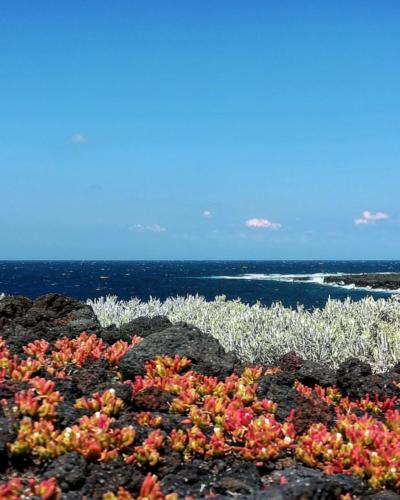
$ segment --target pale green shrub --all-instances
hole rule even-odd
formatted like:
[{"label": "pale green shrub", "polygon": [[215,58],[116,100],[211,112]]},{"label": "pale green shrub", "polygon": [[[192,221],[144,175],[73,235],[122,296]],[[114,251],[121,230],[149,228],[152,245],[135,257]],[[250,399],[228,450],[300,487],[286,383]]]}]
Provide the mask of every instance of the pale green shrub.
[{"label": "pale green shrub", "polygon": [[328,300],[324,308],[308,311],[300,306],[296,309],[286,308],[280,303],[267,307],[258,303],[251,306],[243,303],[239,300],[227,301],[224,296],[216,297],[215,301],[206,301],[203,297],[193,296],[169,298],[163,302],[152,298],[145,303],[135,298],[128,301],[120,301],[114,296],[87,301],[93,308],[102,326],[113,324],[120,325],[140,316],[166,315],[172,322],[184,321],[194,325],[218,339],[225,349],[236,352],[240,358],[247,362],[272,364],[281,356],[290,351],[294,351],[304,358],[328,364],[336,368],[345,358],[353,356],[369,362],[376,372],[384,371],[400,360],[400,304],[395,298],[374,300],[372,296],[356,302],[349,299],[344,301]]}]

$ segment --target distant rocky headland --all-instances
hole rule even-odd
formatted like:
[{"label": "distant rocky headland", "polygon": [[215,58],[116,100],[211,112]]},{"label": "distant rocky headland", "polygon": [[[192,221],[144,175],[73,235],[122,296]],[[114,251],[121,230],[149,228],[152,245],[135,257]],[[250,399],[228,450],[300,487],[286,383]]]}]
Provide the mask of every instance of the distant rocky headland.
[{"label": "distant rocky headland", "polygon": [[332,283],[342,285],[354,285],[357,287],[369,287],[372,289],[377,289],[400,290],[400,273],[366,273],[364,274],[349,274],[337,276],[333,275],[324,277],[324,283]]},{"label": "distant rocky headland", "polygon": [[[354,287],[397,291],[400,290],[400,273],[359,273],[355,274],[335,274],[323,276],[322,283],[343,286],[355,285]],[[304,277],[306,276],[292,277],[293,281],[315,281],[315,277],[312,275]]]}]

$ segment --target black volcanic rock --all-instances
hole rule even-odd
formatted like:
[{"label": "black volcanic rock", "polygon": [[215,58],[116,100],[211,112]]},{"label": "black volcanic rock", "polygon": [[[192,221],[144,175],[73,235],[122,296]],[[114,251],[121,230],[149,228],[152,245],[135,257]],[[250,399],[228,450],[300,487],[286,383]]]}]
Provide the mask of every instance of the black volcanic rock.
[{"label": "black volcanic rock", "polygon": [[153,333],[161,331],[173,326],[170,320],[165,316],[158,315],[153,317],[139,317],[133,320],[128,323],[121,325],[120,330],[130,333],[131,336],[136,335],[145,338]]},{"label": "black volcanic rock", "polygon": [[289,372],[282,372],[275,375],[265,375],[259,379],[257,386],[256,394],[259,399],[267,398],[272,400],[279,405],[276,414],[277,418],[282,421],[288,417],[292,409],[296,409],[298,392],[294,389],[293,385],[295,381],[295,373],[287,371]]},{"label": "black volcanic rock", "polygon": [[144,338],[156,332],[161,331],[172,326],[172,324],[166,316],[155,316],[153,317],[139,317],[127,323],[123,324],[119,327],[112,325],[99,331],[99,336],[106,342],[110,344],[119,340],[123,340],[129,343],[133,336],[139,336]]},{"label": "black volcanic rock", "polygon": [[324,283],[332,283],[344,285],[354,285],[357,287],[369,287],[373,289],[380,289],[378,288],[393,290],[400,289],[400,273],[366,273],[362,274],[353,274],[324,276]]},{"label": "black volcanic rock", "polygon": [[15,438],[16,434],[15,429],[14,429],[11,421],[6,418],[0,417],[0,470],[7,467],[8,461],[8,450],[7,443],[11,442]]},{"label": "black volcanic rock", "polygon": [[304,362],[304,360],[294,352],[292,351],[291,351],[282,356],[278,361],[278,365],[282,370],[287,371],[296,371],[301,367]]},{"label": "black volcanic rock", "polygon": [[34,301],[23,297],[6,297],[0,301],[0,331],[8,327],[15,328],[17,324],[24,328],[56,328],[67,327],[71,330],[80,332],[89,329],[99,328],[100,326],[96,316],[91,307],[79,301],[56,293],[43,295]]},{"label": "black volcanic rock", "polygon": [[334,385],[336,382],[336,375],[335,370],[333,370],[328,367],[313,361],[307,361],[306,359],[296,373],[296,378],[302,383],[313,388],[315,384],[324,387],[328,387]]},{"label": "black volcanic rock", "polygon": [[189,358],[192,362],[191,367],[200,373],[211,376],[216,376],[220,378],[224,378],[233,372],[238,360],[232,353],[227,353],[215,338],[202,332],[197,328],[189,326],[173,326],[169,328],[149,335],[138,345],[133,349],[129,350],[122,359],[119,366],[124,379],[131,379],[136,375],[144,375],[144,364],[148,361],[158,356],[173,356],[177,355]]},{"label": "black volcanic rock", "polygon": [[359,360],[356,358],[347,358],[339,367],[337,371],[337,382],[338,388],[344,392],[345,394],[355,398],[364,396],[362,385],[365,377],[367,377],[372,374],[372,370],[369,364]]},{"label": "black volcanic rock", "polygon": [[60,294],[52,293],[41,296],[33,302],[32,306],[26,314],[21,323],[24,326],[34,326],[42,322],[46,323],[49,326],[64,326],[68,325],[75,326],[79,329],[86,325],[88,321],[98,325],[98,321],[91,307],[75,299],[67,297]]},{"label": "black volcanic rock", "polygon": [[127,467],[122,457],[108,462],[97,462],[90,464],[88,473],[85,479],[85,482],[80,492],[82,498],[97,500],[102,500],[104,494],[108,491],[116,491],[120,485],[131,490],[138,489],[144,477],[142,472],[136,467]]},{"label": "black volcanic rock", "polygon": [[313,469],[302,466],[297,466],[280,471],[276,471],[274,474],[277,478],[277,482],[282,475],[288,483],[281,485],[277,484],[265,489],[265,491],[256,493],[255,495],[241,498],[246,498],[256,500],[316,500],[339,499],[348,492],[360,498],[365,498],[365,495],[368,490],[362,480],[355,476],[351,476],[342,474],[328,475],[317,469]]},{"label": "black volcanic rock", "polygon": [[25,316],[29,309],[32,307],[33,301],[25,297],[17,296],[7,296],[0,300],[0,330],[10,323],[15,322],[21,321]]},{"label": "black volcanic rock", "polygon": [[87,475],[87,463],[83,456],[75,452],[71,452],[55,459],[51,462],[44,475],[45,478],[55,477],[62,491],[65,492],[79,488],[83,485]]},{"label": "black volcanic rock", "polygon": [[0,335],[7,340],[8,346],[13,354],[19,353],[23,346],[37,339],[43,339],[51,342],[61,337],[76,338],[82,331],[95,332],[100,329],[100,323],[91,307],[77,300],[58,294],[52,293],[40,297],[34,301],[21,297],[6,297],[0,301]]},{"label": "black volcanic rock", "polygon": [[337,371],[337,386],[343,393],[353,399],[360,399],[369,393],[372,399],[376,394],[379,398],[388,397],[399,396],[400,391],[394,383],[400,383],[400,374],[393,371],[386,373],[373,374],[370,365],[355,358],[350,358],[342,363]]}]

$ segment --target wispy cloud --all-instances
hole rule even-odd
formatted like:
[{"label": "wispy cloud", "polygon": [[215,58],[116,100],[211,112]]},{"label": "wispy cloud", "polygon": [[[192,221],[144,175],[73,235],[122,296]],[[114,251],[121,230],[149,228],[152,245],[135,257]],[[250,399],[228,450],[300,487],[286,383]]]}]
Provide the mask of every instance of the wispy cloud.
[{"label": "wispy cloud", "polygon": [[207,210],[205,210],[203,211],[203,215],[205,218],[209,218],[213,216],[212,215],[211,211]]},{"label": "wispy cloud", "polygon": [[253,229],[257,229],[258,228],[275,230],[279,229],[283,226],[279,223],[272,222],[267,219],[259,218],[254,218],[247,220],[245,223],[246,226]]},{"label": "wispy cloud", "polygon": [[131,230],[142,231],[146,231],[158,233],[163,233],[167,231],[167,229],[163,227],[158,224],[144,225],[140,224],[136,224],[130,227]]},{"label": "wispy cloud", "polygon": [[380,221],[385,220],[389,218],[388,214],[383,212],[379,212],[373,213],[369,211],[364,211],[361,217],[354,220],[355,225],[366,225]]},{"label": "wispy cloud", "polygon": [[72,142],[76,144],[86,144],[88,141],[87,137],[81,133],[77,133],[79,132],[72,134],[71,138],[71,142]]}]

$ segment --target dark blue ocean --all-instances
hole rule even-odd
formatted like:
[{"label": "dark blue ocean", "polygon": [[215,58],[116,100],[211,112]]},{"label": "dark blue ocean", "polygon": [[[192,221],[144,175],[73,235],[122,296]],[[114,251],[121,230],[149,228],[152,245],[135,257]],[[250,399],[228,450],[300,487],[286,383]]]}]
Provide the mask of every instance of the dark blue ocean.
[{"label": "dark blue ocean", "polygon": [[[302,304],[307,308],[322,307],[329,297],[343,300],[349,296],[356,301],[368,295],[378,298],[390,296],[386,293],[342,288],[325,285],[318,283],[320,275],[329,273],[400,272],[400,261],[23,261],[0,261],[0,293],[26,296],[34,298],[49,292],[58,292],[81,299],[93,298],[108,295],[115,295],[122,299],[137,297],[146,301],[150,296],[164,299],[170,296],[193,294],[199,294],[211,301],[215,296],[224,294],[229,299],[241,298],[245,303],[254,303],[258,301],[266,305],[279,301],[288,307]],[[291,281],[291,275],[312,275],[313,282],[304,283]]]}]

